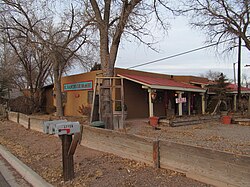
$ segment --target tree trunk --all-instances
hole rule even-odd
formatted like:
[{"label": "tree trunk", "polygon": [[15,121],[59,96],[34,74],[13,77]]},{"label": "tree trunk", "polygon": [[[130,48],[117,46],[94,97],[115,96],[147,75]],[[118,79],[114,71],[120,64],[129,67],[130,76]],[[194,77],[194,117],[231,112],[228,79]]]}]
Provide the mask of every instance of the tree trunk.
[{"label": "tree trunk", "polygon": [[[104,121],[105,125],[105,128],[109,129],[113,129],[113,109],[112,98],[112,94],[110,91],[110,83],[109,79],[104,79],[102,85],[103,87],[100,99],[101,99],[101,107],[102,119],[100,120]],[[101,42],[100,48],[101,68],[103,72],[103,77],[113,77],[114,75],[114,66],[110,59],[109,49],[108,44],[108,40],[106,32],[108,32],[107,29],[103,29],[100,33],[100,44]]]},{"label": "tree trunk", "polygon": [[59,64],[58,62],[54,62],[53,65],[54,81],[54,85],[56,96],[56,116],[60,116],[59,117],[63,116],[62,98],[61,89],[61,77],[59,71]]},{"label": "tree trunk", "polygon": [[221,103],[221,100],[219,100],[215,107],[213,113],[212,111],[211,115],[214,115],[216,112]]}]

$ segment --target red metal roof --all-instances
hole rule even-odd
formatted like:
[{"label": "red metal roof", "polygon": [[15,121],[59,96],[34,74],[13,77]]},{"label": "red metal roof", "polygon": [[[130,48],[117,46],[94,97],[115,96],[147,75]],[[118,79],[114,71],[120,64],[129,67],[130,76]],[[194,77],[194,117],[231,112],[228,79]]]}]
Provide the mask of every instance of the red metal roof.
[{"label": "red metal roof", "polygon": [[158,78],[146,76],[135,75],[127,74],[119,74],[120,76],[140,82],[149,85],[154,85],[170,87],[176,87],[188,89],[192,89],[203,90],[202,88],[195,86],[192,85],[187,83],[179,82],[170,79],[164,78]]},{"label": "red metal roof", "polygon": [[[237,91],[238,89],[238,85],[234,84],[230,84],[226,87],[232,90],[233,91]],[[242,87],[241,86],[241,91],[249,91],[250,93],[250,88]]]}]

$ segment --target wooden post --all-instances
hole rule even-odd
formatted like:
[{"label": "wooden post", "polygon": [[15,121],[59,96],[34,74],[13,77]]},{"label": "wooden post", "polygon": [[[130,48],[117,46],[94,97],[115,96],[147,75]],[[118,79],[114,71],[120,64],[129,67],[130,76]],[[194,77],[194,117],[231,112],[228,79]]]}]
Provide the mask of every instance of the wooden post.
[{"label": "wooden post", "polygon": [[151,96],[151,93],[152,91],[149,87],[148,91],[149,105],[149,117],[152,117],[154,115],[153,108],[153,104]]},{"label": "wooden post", "polygon": [[30,129],[30,118],[28,118],[28,129]]},{"label": "wooden post", "polygon": [[205,112],[205,94],[203,93],[199,94],[201,95],[201,100],[202,104],[201,102],[202,106],[202,113],[204,116]]},{"label": "wooden post", "polygon": [[60,137],[62,141],[62,152],[63,170],[63,175],[64,181],[66,181],[70,180],[74,178],[74,169],[73,154],[68,154],[69,152],[70,147],[72,140],[72,135],[60,135]]},{"label": "wooden post", "polygon": [[191,92],[188,92],[188,115],[191,115]]},{"label": "wooden post", "polygon": [[234,106],[233,109],[235,113],[237,110],[237,94],[234,94],[234,100],[233,104],[234,102]]},{"label": "wooden post", "polygon": [[154,142],[153,140],[153,166],[156,168],[160,168],[160,154],[159,150],[160,152],[159,147],[159,140],[155,140]]},{"label": "wooden post", "polygon": [[79,142],[81,138],[82,134],[80,133],[76,133],[75,135],[74,133],[74,137],[71,143],[69,148],[68,155],[74,155],[77,145]]},{"label": "wooden post", "polygon": [[[178,105],[178,115],[181,116],[183,115],[182,111],[183,113],[182,109],[183,111],[182,106],[182,102],[179,102]],[[183,92],[176,91],[176,92],[178,95],[178,97],[179,99],[183,97],[182,96]]]},{"label": "wooden post", "polygon": [[248,100],[248,117],[250,117],[250,95],[249,93]]},{"label": "wooden post", "polygon": [[20,113],[18,111],[17,116],[17,123],[19,123]]}]

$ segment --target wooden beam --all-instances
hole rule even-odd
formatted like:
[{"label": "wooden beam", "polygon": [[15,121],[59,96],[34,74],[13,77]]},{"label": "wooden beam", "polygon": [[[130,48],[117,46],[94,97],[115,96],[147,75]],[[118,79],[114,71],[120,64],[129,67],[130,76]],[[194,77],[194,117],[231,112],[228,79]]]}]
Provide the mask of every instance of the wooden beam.
[{"label": "wooden beam", "polygon": [[75,136],[74,137],[70,145],[68,153],[68,156],[73,155],[74,155],[77,145],[81,138],[81,133],[77,133],[73,135]]}]

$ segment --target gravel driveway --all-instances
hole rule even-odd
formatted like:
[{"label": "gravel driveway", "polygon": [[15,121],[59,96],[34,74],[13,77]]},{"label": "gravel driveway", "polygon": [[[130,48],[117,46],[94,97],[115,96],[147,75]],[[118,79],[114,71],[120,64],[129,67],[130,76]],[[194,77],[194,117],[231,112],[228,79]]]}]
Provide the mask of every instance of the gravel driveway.
[{"label": "gravel driveway", "polygon": [[250,155],[250,126],[242,126],[234,124],[226,125],[222,124],[218,121],[214,121],[206,123],[194,125],[190,125],[178,127],[159,126],[159,130],[155,130],[149,125],[147,120],[132,120],[127,122],[127,132],[133,134],[150,137],[153,138],[157,138],[185,144],[199,146],[207,148],[219,150],[237,154],[244,155]]}]

